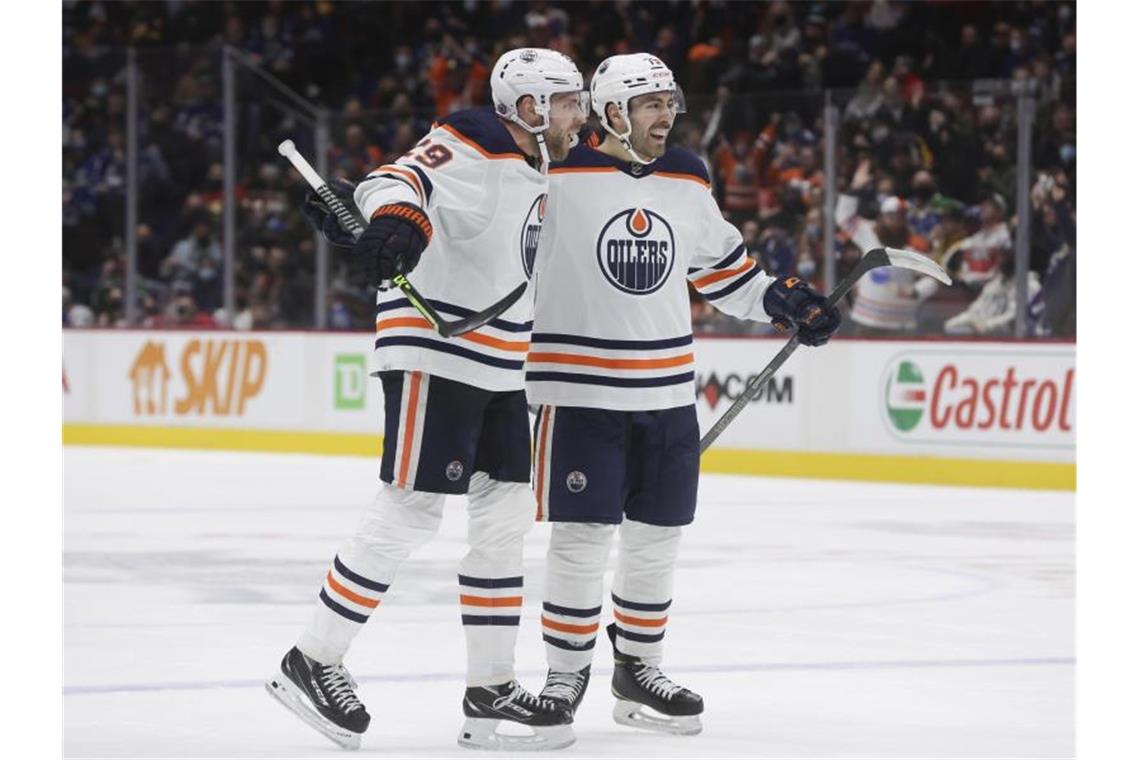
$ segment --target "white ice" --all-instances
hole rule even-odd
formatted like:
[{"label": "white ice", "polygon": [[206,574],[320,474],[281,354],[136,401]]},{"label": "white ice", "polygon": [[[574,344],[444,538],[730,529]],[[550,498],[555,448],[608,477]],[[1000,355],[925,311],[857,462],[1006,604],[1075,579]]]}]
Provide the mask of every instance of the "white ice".
[{"label": "white ice", "polygon": [[[608,646],[598,642],[593,682],[575,723],[578,743],[561,754],[580,757],[1071,757],[1074,752],[1074,497],[1066,493],[704,476],[696,522],[685,533],[667,639],[665,671],[706,698],[705,731],[695,738],[647,734],[612,723]],[[69,447],[65,452],[65,752],[68,757],[344,757],[343,753],[272,700],[261,686],[308,618],[328,562],[373,494],[378,463],[362,458]],[[374,720],[361,749],[368,756],[469,756],[456,746],[465,658],[453,577],[465,544],[464,508],[451,502],[439,537],[408,563],[346,659]],[[520,680],[537,690],[546,671],[538,621],[547,525],[532,530],[526,545],[526,600],[517,653]]]}]

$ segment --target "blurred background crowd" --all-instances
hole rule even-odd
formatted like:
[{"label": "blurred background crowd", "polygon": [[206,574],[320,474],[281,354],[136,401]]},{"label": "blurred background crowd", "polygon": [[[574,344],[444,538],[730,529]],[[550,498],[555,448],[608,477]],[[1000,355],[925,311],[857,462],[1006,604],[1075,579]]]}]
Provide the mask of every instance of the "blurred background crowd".
[{"label": "blurred background crowd", "polygon": [[[1076,4],[1055,2],[573,2],[335,3],[328,0],[285,2],[64,2],[63,20],[63,325],[124,326],[125,49],[134,47],[141,75],[138,255],[141,326],[305,328],[314,326],[316,241],[298,209],[306,190],[276,154],[276,143],[289,136],[311,152],[310,129],[275,91],[247,73],[240,77],[236,308],[230,315],[222,307],[222,141],[221,50],[230,45],[311,102],[333,113],[328,173],[354,180],[408,150],[441,114],[489,103],[488,70],[501,51],[526,45],[556,48],[573,57],[587,78],[602,59],[614,53],[652,51],[672,67],[686,91],[690,112],[680,118],[672,139],[703,156],[725,215],[740,228],[751,254],[773,273],[794,272],[820,286],[825,259],[834,258],[839,276],[859,257],[858,230],[871,229],[883,243],[927,252],[953,272],[955,287],[934,293],[896,282],[890,298],[912,307],[866,318],[856,299],[845,332],[866,335],[1009,335],[1014,325],[1013,241],[1022,222],[1031,229],[1028,321],[1034,336],[1075,336]],[[334,249],[327,295],[327,324],[333,329],[370,329],[373,298],[349,281],[344,253]],[[1034,92],[1031,219],[1016,219],[1017,91],[1028,86]],[[838,107],[836,235],[833,250],[824,250],[824,108]],[[707,332],[763,332],[769,328],[724,318],[693,293],[695,329]]]}]

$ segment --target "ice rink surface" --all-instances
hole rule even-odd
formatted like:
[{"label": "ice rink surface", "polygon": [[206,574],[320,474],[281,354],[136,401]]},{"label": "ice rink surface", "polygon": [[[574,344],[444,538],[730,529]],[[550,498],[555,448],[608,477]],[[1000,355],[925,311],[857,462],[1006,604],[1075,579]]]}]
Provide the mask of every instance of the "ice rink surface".
[{"label": "ice rink surface", "polygon": [[[667,737],[618,726],[610,718],[610,652],[599,640],[592,683],[576,719],[577,744],[560,754],[581,757],[1061,758],[1074,754],[1074,495],[1064,493],[704,476],[696,522],[685,533],[666,643],[664,671],[705,698],[704,733],[695,737]],[[65,448],[64,751],[67,757],[346,757],[343,753],[265,694],[262,685],[305,624],[330,559],[372,497],[378,465],[373,459],[126,449]],[[464,504],[458,499],[449,504],[440,536],[405,566],[346,660],[374,720],[360,750],[364,756],[473,756],[456,746],[465,659],[454,570],[465,548]],[[539,525],[527,537],[525,605],[517,652],[520,681],[537,690],[546,672],[538,622],[547,526]]]}]

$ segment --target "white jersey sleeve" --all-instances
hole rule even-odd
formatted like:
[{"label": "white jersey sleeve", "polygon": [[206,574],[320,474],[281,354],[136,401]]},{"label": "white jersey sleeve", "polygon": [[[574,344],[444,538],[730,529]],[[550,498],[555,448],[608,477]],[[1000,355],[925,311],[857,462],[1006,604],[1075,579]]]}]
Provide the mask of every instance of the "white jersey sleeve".
[{"label": "white jersey sleeve", "polygon": [[[387,203],[410,202],[426,210],[434,235],[408,279],[445,319],[465,317],[497,301],[530,276],[538,240],[548,184],[546,176],[534,168],[490,109],[457,112],[438,123],[412,151],[391,163],[380,166],[359,184],[354,199],[367,220]],[[492,391],[520,390],[523,386],[523,370],[533,319],[533,299],[527,295],[487,326],[450,340],[440,337],[397,289],[377,294],[375,369],[422,371]]]},{"label": "white jersey sleeve", "polygon": [[688,274],[689,281],[708,301],[721,311],[738,318],[767,322],[772,320],[763,307],[763,296],[775,277],[763,272],[757,261],[748,256],[739,230],[723,218],[710,191],[700,212],[708,222],[707,232],[702,236],[693,256]]}]

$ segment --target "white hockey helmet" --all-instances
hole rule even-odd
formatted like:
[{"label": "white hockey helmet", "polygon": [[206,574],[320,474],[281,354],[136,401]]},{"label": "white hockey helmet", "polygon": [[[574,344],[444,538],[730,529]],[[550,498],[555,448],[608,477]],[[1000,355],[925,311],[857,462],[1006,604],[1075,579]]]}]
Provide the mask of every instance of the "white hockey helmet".
[{"label": "white hockey helmet", "polygon": [[[557,51],[541,48],[519,48],[504,53],[494,65],[491,75],[491,92],[496,113],[501,117],[514,122],[533,134],[540,134],[548,129],[551,99],[554,94],[565,92],[575,92],[580,94],[580,105],[584,115],[588,113],[588,96],[584,88],[584,78],[572,59]],[[518,115],[517,104],[523,96],[531,96],[535,102],[535,111],[542,119],[542,123],[536,127],[528,124]]]},{"label": "white hockey helmet", "polygon": [[[669,92],[673,94],[673,108],[675,113],[684,113],[686,109],[683,91],[676,82],[673,73],[665,63],[648,52],[610,56],[599,65],[591,81],[590,87],[593,110],[598,116],[604,129],[618,139],[627,152],[639,163],[647,164],[656,159],[645,159],[634,151],[629,139],[632,129],[629,117],[629,101],[636,96],[658,92]],[[611,125],[606,115],[606,106],[609,102],[616,104],[628,128],[622,133],[618,133]]]}]

